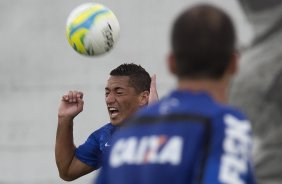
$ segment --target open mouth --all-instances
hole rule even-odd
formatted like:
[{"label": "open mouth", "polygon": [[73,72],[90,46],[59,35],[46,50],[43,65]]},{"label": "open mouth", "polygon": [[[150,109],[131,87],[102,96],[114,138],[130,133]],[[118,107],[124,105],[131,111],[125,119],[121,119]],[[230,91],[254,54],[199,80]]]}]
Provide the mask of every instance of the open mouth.
[{"label": "open mouth", "polygon": [[110,113],[110,118],[116,118],[118,116],[119,112],[119,110],[117,108],[113,107],[108,107],[109,115]]}]

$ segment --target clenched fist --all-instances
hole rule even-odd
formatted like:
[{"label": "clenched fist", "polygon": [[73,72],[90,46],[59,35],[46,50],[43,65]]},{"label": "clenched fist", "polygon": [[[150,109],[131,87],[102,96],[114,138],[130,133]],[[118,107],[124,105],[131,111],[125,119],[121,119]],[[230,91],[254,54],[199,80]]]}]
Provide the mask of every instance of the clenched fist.
[{"label": "clenched fist", "polygon": [[72,119],[78,115],[83,109],[84,102],[83,99],[83,93],[79,91],[69,91],[68,94],[63,95],[61,101],[59,108],[58,113],[59,118],[63,118]]}]

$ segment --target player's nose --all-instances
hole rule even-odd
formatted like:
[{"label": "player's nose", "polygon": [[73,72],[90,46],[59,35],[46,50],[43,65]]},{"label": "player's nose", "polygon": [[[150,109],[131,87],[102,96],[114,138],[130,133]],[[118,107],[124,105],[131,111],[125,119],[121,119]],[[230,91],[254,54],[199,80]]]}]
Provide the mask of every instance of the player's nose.
[{"label": "player's nose", "polygon": [[106,103],[109,104],[115,102],[116,99],[114,94],[110,93],[106,96]]}]

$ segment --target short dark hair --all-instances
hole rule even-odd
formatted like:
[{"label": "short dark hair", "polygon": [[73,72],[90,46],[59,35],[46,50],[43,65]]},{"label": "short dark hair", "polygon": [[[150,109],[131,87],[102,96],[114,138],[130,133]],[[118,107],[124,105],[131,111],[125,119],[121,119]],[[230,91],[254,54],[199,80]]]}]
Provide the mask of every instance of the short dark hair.
[{"label": "short dark hair", "polygon": [[201,4],[188,9],[181,14],[179,16],[175,21],[173,26],[171,38],[172,51],[176,59],[177,73],[178,77],[186,77],[194,79],[205,78],[218,79],[222,77],[229,63],[235,48],[236,35],[232,21],[228,15],[223,10],[207,4]]},{"label": "short dark hair", "polygon": [[124,63],[119,66],[111,71],[110,74],[112,76],[128,76],[129,78],[129,84],[135,89],[138,94],[144,91],[150,91],[151,78],[148,72],[142,67],[133,63]]}]

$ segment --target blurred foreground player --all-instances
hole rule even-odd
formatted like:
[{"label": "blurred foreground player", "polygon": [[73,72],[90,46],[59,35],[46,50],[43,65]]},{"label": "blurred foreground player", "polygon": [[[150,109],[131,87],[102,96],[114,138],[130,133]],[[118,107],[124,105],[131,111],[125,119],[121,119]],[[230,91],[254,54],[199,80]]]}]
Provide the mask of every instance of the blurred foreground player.
[{"label": "blurred foreground player", "polygon": [[177,89],[157,103],[139,112],[127,122],[127,126],[123,128],[113,137],[112,146],[106,156],[103,168],[97,180],[97,184],[193,184],[197,183],[214,184],[254,184],[254,181],[250,155],[251,149],[251,129],[249,121],[238,110],[226,105],[228,87],[237,66],[237,55],[235,51],[235,31],[231,20],[221,9],[208,5],[198,5],[183,12],[175,21],[172,32],[172,52],[168,59],[168,69],[178,78]]}]

